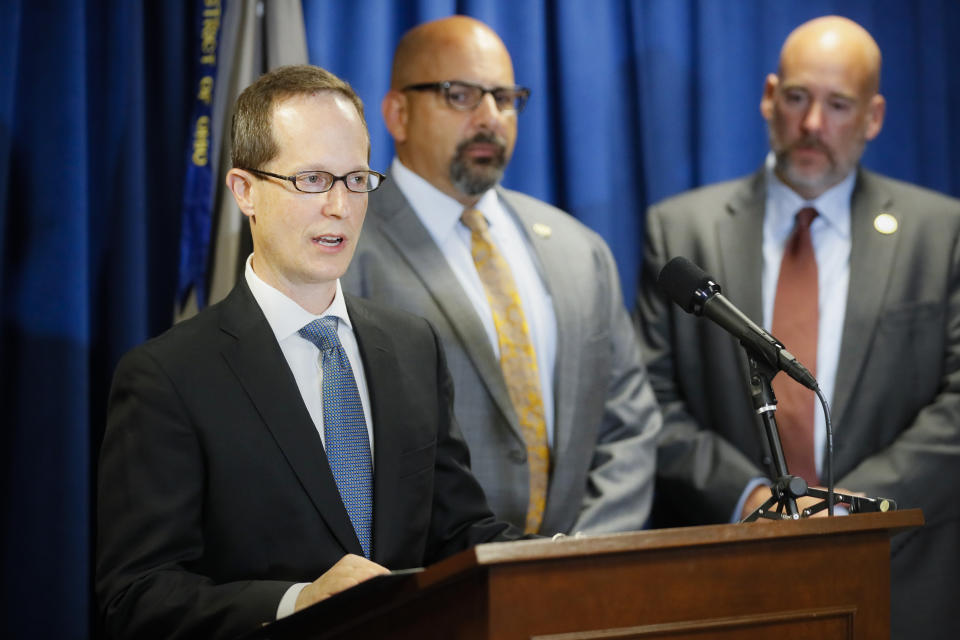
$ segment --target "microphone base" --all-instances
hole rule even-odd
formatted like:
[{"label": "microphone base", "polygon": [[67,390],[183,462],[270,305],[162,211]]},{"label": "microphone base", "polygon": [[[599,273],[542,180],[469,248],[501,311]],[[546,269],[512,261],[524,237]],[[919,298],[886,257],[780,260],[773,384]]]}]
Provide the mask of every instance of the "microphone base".
[{"label": "microphone base", "polygon": [[[882,498],[866,498],[835,491],[809,487],[803,478],[789,474],[774,414],[776,409],[777,400],[773,392],[771,381],[778,372],[778,367],[767,359],[751,343],[741,342],[746,352],[749,364],[749,380],[752,403],[760,419],[773,466],[771,476],[777,478],[771,487],[771,497],[741,522],[751,522],[761,518],[775,520],[794,520],[814,515],[826,509],[833,515],[830,503],[834,505],[841,503],[850,504],[849,513],[888,511],[897,509],[894,500]],[[796,498],[811,497],[821,500],[811,506],[800,510]],[[827,470],[833,468],[828,448]],[[832,473],[828,471],[828,484],[832,484]],[[820,394],[814,383],[814,389]],[[829,416],[827,422],[829,430]]]},{"label": "microphone base", "polygon": [[[791,520],[810,517],[828,508],[830,501],[830,492],[824,489],[809,487],[804,479],[799,477],[787,475],[779,478],[771,487],[771,497],[762,505],[741,521],[741,523],[753,522],[759,519],[780,520]],[[832,492],[834,505],[843,503],[849,505],[848,513],[886,512],[896,510],[897,506],[894,500],[886,498],[871,498],[838,492]],[[814,497],[820,501],[802,510],[797,510],[796,499],[803,497]]]}]

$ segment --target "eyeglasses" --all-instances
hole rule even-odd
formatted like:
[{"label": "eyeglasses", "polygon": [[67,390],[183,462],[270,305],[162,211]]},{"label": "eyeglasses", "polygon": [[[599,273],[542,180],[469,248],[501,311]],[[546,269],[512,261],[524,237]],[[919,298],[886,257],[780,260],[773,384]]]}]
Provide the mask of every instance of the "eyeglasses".
[{"label": "eyeglasses", "polygon": [[246,168],[245,170],[255,174],[290,181],[298,191],[309,193],[324,193],[330,190],[337,181],[342,181],[348,190],[357,193],[366,193],[376,190],[387,177],[377,171],[369,170],[359,170],[340,176],[324,171],[305,171],[292,176],[281,175],[256,169]]},{"label": "eyeglasses", "polygon": [[463,111],[470,111],[476,108],[487,93],[492,95],[499,111],[514,111],[518,113],[522,111],[530,95],[530,89],[520,86],[487,88],[476,84],[458,81],[445,81],[410,85],[403,88],[404,91],[430,91],[441,92],[450,106],[455,109]]}]

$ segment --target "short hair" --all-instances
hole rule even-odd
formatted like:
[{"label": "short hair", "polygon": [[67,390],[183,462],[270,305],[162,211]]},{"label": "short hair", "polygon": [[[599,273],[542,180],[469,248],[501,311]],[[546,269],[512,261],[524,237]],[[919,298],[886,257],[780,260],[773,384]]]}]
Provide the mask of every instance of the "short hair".
[{"label": "short hair", "polygon": [[367,135],[369,152],[369,136],[361,99],[348,83],[326,70],[312,65],[293,65],[279,67],[263,75],[243,91],[237,100],[231,126],[232,166],[236,168],[260,168],[280,153],[272,131],[272,120],[274,109],[279,102],[298,95],[312,95],[323,92],[339,93],[349,99],[355,106]]}]

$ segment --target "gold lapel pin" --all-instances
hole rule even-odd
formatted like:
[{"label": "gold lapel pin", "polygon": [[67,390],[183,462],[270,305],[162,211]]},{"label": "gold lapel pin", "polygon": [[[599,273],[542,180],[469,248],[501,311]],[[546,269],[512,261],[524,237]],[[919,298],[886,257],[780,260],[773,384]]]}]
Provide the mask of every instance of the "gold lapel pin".
[{"label": "gold lapel pin", "polygon": [[880,234],[889,235],[895,233],[898,228],[898,221],[893,215],[886,213],[881,213],[874,219],[874,227]]},{"label": "gold lapel pin", "polygon": [[550,226],[542,223],[535,223],[531,226],[534,233],[543,238],[549,238],[552,234],[552,230]]}]

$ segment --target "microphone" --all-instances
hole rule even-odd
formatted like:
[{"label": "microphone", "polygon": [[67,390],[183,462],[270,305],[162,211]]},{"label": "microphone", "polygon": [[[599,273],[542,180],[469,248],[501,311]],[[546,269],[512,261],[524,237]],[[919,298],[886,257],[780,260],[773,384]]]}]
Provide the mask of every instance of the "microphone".
[{"label": "microphone", "polygon": [[790,377],[809,389],[817,391],[819,386],[813,375],[775,338],[756,324],[721,294],[721,287],[699,267],[686,258],[679,256],[670,260],[660,272],[657,282],[661,289],[677,304],[689,313],[707,317],[739,340],[742,344],[777,370],[786,372]]}]

